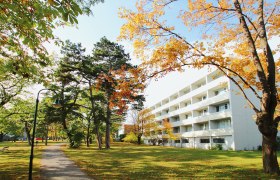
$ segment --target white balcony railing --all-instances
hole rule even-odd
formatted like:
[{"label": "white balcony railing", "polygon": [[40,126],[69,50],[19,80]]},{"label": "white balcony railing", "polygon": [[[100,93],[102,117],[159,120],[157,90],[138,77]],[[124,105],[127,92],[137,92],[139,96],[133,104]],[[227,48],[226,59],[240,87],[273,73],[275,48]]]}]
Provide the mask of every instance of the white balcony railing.
[{"label": "white balcony railing", "polygon": [[152,111],[154,113],[159,112],[165,109],[180,103],[181,102],[187,99],[189,99],[206,91],[223,83],[228,81],[228,78],[224,76],[222,76],[206,84],[205,85],[193,90],[188,93],[178,97],[178,98],[171,100],[167,103],[162,105],[159,107],[158,107]]},{"label": "white balcony railing", "polygon": [[184,132],[182,133],[182,137],[196,137],[213,136],[219,136],[232,135],[233,133],[233,129],[231,128],[225,128],[223,129],[216,129],[204,130],[192,131],[188,132]]}]

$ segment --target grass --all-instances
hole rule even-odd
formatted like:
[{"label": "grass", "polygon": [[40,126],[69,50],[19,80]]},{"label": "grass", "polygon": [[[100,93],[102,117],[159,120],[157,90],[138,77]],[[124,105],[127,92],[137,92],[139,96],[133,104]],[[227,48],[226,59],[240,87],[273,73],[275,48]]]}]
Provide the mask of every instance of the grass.
[{"label": "grass", "polygon": [[78,149],[69,149],[65,148],[64,150],[68,157],[73,160],[92,177],[95,179],[274,179],[278,177],[267,175],[262,172],[262,165],[261,152],[257,151],[219,151],[177,148],[171,147],[147,146],[140,146],[122,143],[113,143],[111,150],[97,150],[96,147],[92,147],[88,148],[84,146]]},{"label": "grass", "polygon": [[[28,179],[30,150],[30,146],[28,146],[27,142],[0,142],[0,148],[1,150],[5,146],[9,146],[9,150],[1,151],[0,150],[0,179],[3,180],[25,179]],[[33,170],[33,179],[40,179],[40,175],[39,173],[41,161],[42,150],[43,148],[42,143],[39,143],[37,147],[36,145],[34,149]]]}]

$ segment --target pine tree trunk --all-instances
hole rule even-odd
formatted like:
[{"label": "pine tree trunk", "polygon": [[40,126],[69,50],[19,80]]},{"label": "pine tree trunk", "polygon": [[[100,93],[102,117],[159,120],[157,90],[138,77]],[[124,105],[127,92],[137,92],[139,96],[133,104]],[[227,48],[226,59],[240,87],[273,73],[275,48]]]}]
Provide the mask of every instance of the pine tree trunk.
[{"label": "pine tree trunk", "polygon": [[278,134],[276,134],[269,137],[263,135],[262,141],[262,148],[263,164],[263,168],[265,173],[274,174],[279,174],[279,166],[277,158],[277,146],[276,135]]},{"label": "pine tree trunk", "polygon": [[88,119],[87,132],[86,139],[86,143],[87,147],[89,147],[90,141],[90,119]]},{"label": "pine tree trunk", "polygon": [[24,124],[26,126],[24,126],[27,137],[28,145],[32,146],[31,145],[31,139],[30,130],[28,129],[28,125],[26,120]]},{"label": "pine tree trunk", "polygon": [[107,110],[106,123],[106,127],[105,142],[105,147],[106,149],[110,149],[110,127],[111,123],[110,122],[111,114],[111,110],[109,106],[109,102],[108,100],[107,106]]},{"label": "pine tree trunk", "polygon": [[99,127],[97,123],[95,126],[96,139],[98,144],[98,149],[101,150],[102,148],[102,138],[99,132]]},{"label": "pine tree trunk", "polygon": [[4,137],[4,133],[2,132],[0,132],[0,142],[3,142]]},{"label": "pine tree trunk", "polygon": [[110,149],[110,121],[107,120],[106,123],[106,128],[105,143],[105,147],[106,149]]},{"label": "pine tree trunk", "polygon": [[141,135],[138,135],[137,138],[138,143],[140,146],[141,142]]},{"label": "pine tree trunk", "polygon": [[45,140],[45,146],[47,146],[48,142],[48,126],[46,126]]}]

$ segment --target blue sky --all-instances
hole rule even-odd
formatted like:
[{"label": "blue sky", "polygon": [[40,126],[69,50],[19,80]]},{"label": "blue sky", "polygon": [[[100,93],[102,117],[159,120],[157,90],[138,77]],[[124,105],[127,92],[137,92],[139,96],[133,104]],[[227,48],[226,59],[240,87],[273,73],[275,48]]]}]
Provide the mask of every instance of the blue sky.
[{"label": "blue sky", "polygon": [[[118,12],[120,7],[124,7],[130,9],[135,9],[135,4],[136,0],[105,0],[105,2],[96,5],[93,9],[93,16],[81,16],[78,18],[79,24],[75,27],[68,27],[68,26],[57,28],[53,33],[62,40],[69,40],[76,43],[81,43],[87,49],[87,53],[90,53],[93,46],[98,41],[105,35],[110,41],[116,41],[119,35],[121,26],[126,22],[118,17]],[[152,80],[145,92],[147,101],[145,106],[152,106],[160,100],[186,86],[189,82],[199,78],[202,73],[200,73],[196,70],[188,70],[184,73],[171,73],[165,77],[156,81]],[[169,23],[175,24],[177,32],[184,35],[190,42],[200,39],[200,35],[203,29],[200,29],[195,31],[189,32],[177,17],[180,8],[187,5],[187,1],[179,1],[174,3],[173,3],[166,13],[167,21]],[[132,58],[132,63],[139,63],[139,61],[133,58],[132,52],[133,50],[130,42],[117,42],[123,45],[127,53],[130,53]],[[46,46],[51,51],[55,51],[59,55],[59,49],[51,45]],[[279,44],[276,39],[272,44]]]},{"label": "blue sky", "polygon": [[[116,41],[119,35],[121,26],[126,22],[118,17],[118,12],[120,7],[125,7],[131,9],[135,9],[135,4],[136,0],[105,0],[105,2],[96,5],[93,9],[93,16],[81,16],[78,18],[79,24],[75,27],[69,27],[67,26],[58,28],[53,32],[62,40],[69,40],[76,43],[82,43],[83,47],[87,48],[87,53],[90,53],[92,48],[94,44],[100,40],[105,35],[110,41]],[[148,87],[145,91],[146,99],[145,105],[148,107],[154,104],[162,99],[166,96],[182,88],[186,85],[188,81],[192,81],[192,77],[196,76],[193,70],[192,73],[172,73],[163,78],[156,81],[154,80],[150,81]],[[180,33],[184,33],[185,29],[183,28],[183,24],[175,17],[178,15],[173,12],[179,12],[175,9],[170,9],[168,22],[172,22],[180,27]],[[117,42],[123,45],[127,53],[131,54],[133,64],[134,63],[139,63],[139,61],[133,58],[132,51],[133,51],[130,42]],[[53,51],[59,54],[59,48],[52,45],[47,45],[47,47],[51,53]],[[174,3],[174,7],[181,7],[183,4]],[[193,38],[197,36],[192,36]]]}]

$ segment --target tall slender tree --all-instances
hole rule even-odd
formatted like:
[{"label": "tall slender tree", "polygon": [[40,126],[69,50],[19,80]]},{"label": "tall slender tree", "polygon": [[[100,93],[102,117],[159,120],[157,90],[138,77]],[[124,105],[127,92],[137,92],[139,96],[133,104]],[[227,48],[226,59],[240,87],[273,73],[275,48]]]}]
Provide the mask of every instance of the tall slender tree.
[{"label": "tall slender tree", "polygon": [[93,49],[92,54],[93,61],[97,64],[101,66],[101,71],[97,79],[98,83],[98,88],[105,93],[107,101],[106,106],[106,132],[105,139],[106,149],[110,148],[110,134],[111,120],[112,112],[115,111],[120,114],[127,108],[126,104],[133,100],[139,93],[141,83],[139,83],[138,79],[133,76],[136,75],[137,68],[132,66],[130,62],[130,58],[128,54],[126,54],[122,46],[108,40],[107,38],[103,37],[99,42],[95,44]]}]

